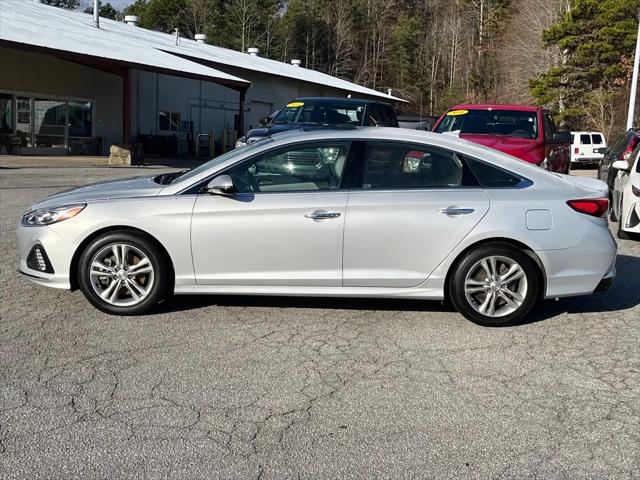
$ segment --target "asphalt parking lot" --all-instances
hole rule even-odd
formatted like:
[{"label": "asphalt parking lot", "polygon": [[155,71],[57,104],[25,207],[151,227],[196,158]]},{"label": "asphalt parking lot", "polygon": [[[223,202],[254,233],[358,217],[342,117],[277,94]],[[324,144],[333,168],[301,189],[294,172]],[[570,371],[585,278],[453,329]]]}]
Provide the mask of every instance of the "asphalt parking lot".
[{"label": "asphalt parking lot", "polygon": [[16,275],[15,222],[34,201],[57,191],[97,180],[147,173],[148,169],[95,167],[53,168],[0,168],[0,315],[0,479],[64,478],[305,479],[354,478],[640,478],[640,242],[619,241],[618,278],[611,291],[587,297],[540,303],[530,324],[491,330],[476,326],[438,302],[240,297],[177,297],[149,317],[111,317],[90,307],[79,292],[61,292],[33,285]]}]

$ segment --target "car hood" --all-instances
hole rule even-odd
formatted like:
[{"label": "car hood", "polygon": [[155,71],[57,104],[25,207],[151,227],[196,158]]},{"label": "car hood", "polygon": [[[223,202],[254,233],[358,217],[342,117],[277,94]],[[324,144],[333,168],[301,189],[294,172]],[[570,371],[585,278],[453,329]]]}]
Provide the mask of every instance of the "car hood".
[{"label": "car hood", "polygon": [[33,205],[32,209],[56,207],[69,204],[95,201],[119,198],[140,197],[145,196],[155,196],[161,191],[164,186],[159,184],[154,181],[155,176],[147,176],[105,181],[75,188],[57,193],[46,198]]},{"label": "car hood", "polygon": [[486,146],[511,155],[531,163],[536,163],[543,159],[532,156],[532,152],[538,148],[539,144],[536,139],[531,139],[508,136],[498,135],[464,134],[460,134],[459,137],[466,140]]},{"label": "car hood", "polygon": [[288,124],[277,124],[265,127],[257,128],[252,129],[247,132],[246,136],[247,140],[253,137],[264,137],[287,131],[298,129],[309,126],[309,124],[286,123]]}]

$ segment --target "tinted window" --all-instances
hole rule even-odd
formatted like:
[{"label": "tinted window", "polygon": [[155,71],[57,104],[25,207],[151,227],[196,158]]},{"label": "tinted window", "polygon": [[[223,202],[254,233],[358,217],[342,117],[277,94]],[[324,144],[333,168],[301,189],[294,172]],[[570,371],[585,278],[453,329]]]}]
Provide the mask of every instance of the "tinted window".
[{"label": "tinted window", "polygon": [[437,133],[452,132],[458,132],[462,134],[483,134],[502,135],[534,139],[538,137],[538,131],[537,112],[502,110],[454,110],[447,113],[436,129]]},{"label": "tinted window", "polygon": [[231,168],[225,173],[231,176],[238,193],[305,191],[331,190],[340,188],[344,167],[348,153],[348,144],[342,143],[317,145],[297,145],[261,155],[254,159]]},{"label": "tinted window", "polygon": [[369,124],[376,126],[396,126],[396,121],[391,108],[384,105],[376,104],[369,104]]},{"label": "tinted window", "polygon": [[543,116],[545,128],[545,138],[550,139],[551,139],[556,132],[557,130],[554,120],[550,113],[546,112],[545,112]]},{"label": "tinted window", "polygon": [[352,102],[310,102],[294,101],[285,106],[275,117],[272,123],[277,124],[289,123],[320,124],[338,125],[345,124],[360,125],[362,120],[365,105]]},{"label": "tinted window", "polygon": [[591,136],[588,134],[581,134],[580,137],[580,143],[584,145],[587,144],[591,144]]},{"label": "tinted window", "polygon": [[483,188],[503,188],[514,187],[521,183],[522,179],[518,176],[496,167],[474,159],[465,158],[473,172]]},{"label": "tinted window", "polygon": [[595,144],[604,144],[602,136],[599,134],[592,134],[592,142]]},{"label": "tinted window", "polygon": [[401,189],[424,188],[440,188],[459,187],[463,185],[464,171],[464,166],[458,157],[453,153],[441,150],[418,146],[395,143],[371,142],[366,145],[362,189]]}]

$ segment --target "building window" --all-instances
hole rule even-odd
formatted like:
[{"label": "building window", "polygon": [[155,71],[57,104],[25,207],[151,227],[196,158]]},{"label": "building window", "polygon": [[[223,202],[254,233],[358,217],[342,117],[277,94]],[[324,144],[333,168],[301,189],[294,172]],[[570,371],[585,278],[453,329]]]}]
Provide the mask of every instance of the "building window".
[{"label": "building window", "polygon": [[69,137],[91,137],[92,133],[92,106],[91,102],[75,101],[71,101],[68,103],[69,129],[68,133]]},{"label": "building window", "polygon": [[5,134],[13,132],[13,95],[0,93],[0,133],[5,133]]},{"label": "building window", "polygon": [[181,114],[174,112],[167,112],[163,111],[158,113],[158,127],[160,131],[179,132],[181,128]]}]

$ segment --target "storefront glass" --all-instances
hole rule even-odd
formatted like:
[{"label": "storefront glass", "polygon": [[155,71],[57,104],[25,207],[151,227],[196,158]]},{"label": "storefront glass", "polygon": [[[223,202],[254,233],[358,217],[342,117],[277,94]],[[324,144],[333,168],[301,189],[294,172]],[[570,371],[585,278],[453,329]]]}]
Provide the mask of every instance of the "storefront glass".
[{"label": "storefront glass", "polygon": [[36,147],[55,148],[66,148],[66,143],[65,135],[66,131],[67,106],[66,102],[56,100],[40,99],[35,99],[34,104],[34,125],[35,141]]}]

